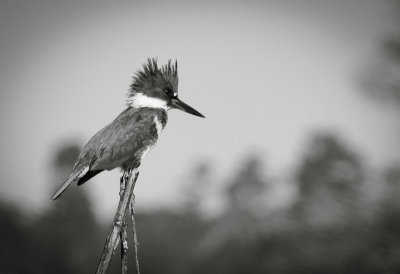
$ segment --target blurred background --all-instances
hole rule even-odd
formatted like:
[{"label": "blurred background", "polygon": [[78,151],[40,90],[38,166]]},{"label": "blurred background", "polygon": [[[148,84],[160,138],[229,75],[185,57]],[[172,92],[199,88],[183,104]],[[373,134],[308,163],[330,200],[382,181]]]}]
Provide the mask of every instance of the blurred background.
[{"label": "blurred background", "polygon": [[[201,119],[176,111],[170,111],[168,124],[157,145],[144,160],[135,190],[141,273],[400,273],[400,267],[400,31],[400,1],[357,0],[317,1],[313,0],[259,1],[182,1],[2,0],[0,10],[0,127],[0,173],[0,264],[3,273],[86,273],[95,271],[118,201],[119,171],[102,173],[81,187],[72,186],[56,203],[48,199],[68,175],[80,150],[89,138],[118,115],[125,108],[125,98],[133,73],[150,57],[158,57],[160,65],[171,58],[179,61],[180,97],[208,117]],[[115,254],[111,273],[119,273],[119,254]],[[130,269],[134,273],[133,248],[130,248]]]}]

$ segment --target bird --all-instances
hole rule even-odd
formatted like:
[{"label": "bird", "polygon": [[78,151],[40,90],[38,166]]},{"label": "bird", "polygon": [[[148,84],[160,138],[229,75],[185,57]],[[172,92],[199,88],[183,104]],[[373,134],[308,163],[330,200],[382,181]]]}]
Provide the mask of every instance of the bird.
[{"label": "bird", "polygon": [[66,190],[68,186],[75,182],[80,185],[102,172],[119,168],[123,171],[128,171],[139,167],[143,158],[155,145],[162,131],[166,126],[168,118],[167,110],[178,109],[193,115],[205,118],[202,114],[179,99],[178,94],[178,64],[169,60],[164,66],[159,66],[156,58],[149,58],[142,68],[135,73],[127,95],[126,108],[114,120],[99,131],[90,139],[81,151],[68,177],[50,199],[55,200]]}]

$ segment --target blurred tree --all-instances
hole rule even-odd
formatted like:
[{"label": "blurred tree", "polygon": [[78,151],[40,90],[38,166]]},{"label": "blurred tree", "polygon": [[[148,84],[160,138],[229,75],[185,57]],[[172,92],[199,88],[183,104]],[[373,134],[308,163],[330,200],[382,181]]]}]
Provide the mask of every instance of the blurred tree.
[{"label": "blurred tree", "polygon": [[400,255],[400,202],[398,198],[400,194],[400,166],[394,165],[386,170],[384,177],[385,190],[379,202],[378,206],[380,210],[375,214],[372,225],[373,227],[373,233],[371,236],[371,242],[369,251],[365,255],[364,260],[370,271],[374,269],[374,273],[400,273],[400,263],[399,259]]},{"label": "blurred tree", "polygon": [[390,102],[395,102],[400,106],[400,30],[400,0],[391,0],[390,2],[393,6],[395,17],[394,27],[390,34],[382,44],[379,58],[371,67],[367,72],[362,82],[364,85],[366,92],[376,98],[380,98]]},{"label": "blurred tree", "polygon": [[[74,192],[67,192],[59,199],[51,204],[51,209],[40,217],[32,227],[33,236],[31,239],[31,273],[89,273],[96,269],[97,260],[102,248],[102,240],[98,241],[98,228],[94,216],[91,211],[91,205],[84,191],[78,191]],[[56,177],[55,181],[58,185],[60,182],[60,178],[66,178],[79,152],[79,147],[74,144],[61,148],[56,154],[53,167]]]},{"label": "blurred tree", "polygon": [[260,204],[260,200],[264,194],[266,186],[265,178],[263,174],[262,162],[259,156],[251,155],[241,166],[239,173],[235,175],[235,178],[229,184],[226,192],[228,199],[228,211],[233,211],[242,210],[246,211],[250,213],[257,211]]},{"label": "blurred tree", "polygon": [[195,247],[207,228],[207,224],[195,214],[191,211],[178,212],[162,211],[153,211],[149,212],[137,213],[137,227],[140,246],[139,247],[139,255],[141,272],[146,273],[185,274],[190,273],[189,268],[197,259],[195,251]]},{"label": "blurred tree", "polygon": [[[400,207],[397,196],[400,190],[400,168],[395,165],[384,174],[388,192],[380,202],[382,210],[368,220],[360,218],[359,203],[359,189],[364,180],[364,172],[360,159],[333,134],[318,134],[311,141],[300,163],[297,178],[299,185],[299,200],[294,205],[297,220],[275,222],[279,219],[290,218],[283,210],[270,214],[264,200],[274,194],[272,180],[266,176],[260,156],[252,155],[244,160],[225,188],[227,207],[223,214],[214,219],[204,219],[197,212],[198,205],[204,197],[204,188],[210,181],[210,170],[208,165],[199,164],[189,177],[198,188],[189,193],[188,210],[174,212],[169,210],[138,212],[136,218],[139,240],[139,256],[142,273],[216,273],[220,274],[265,273],[400,273],[400,265],[398,259],[400,252],[399,221]],[[86,273],[95,270],[109,225],[103,227],[101,237],[84,190],[65,192],[62,199],[52,203],[51,209],[33,223],[25,224],[17,210],[0,204],[0,228],[3,236],[0,251],[1,273]],[[57,184],[68,173],[79,147],[72,145],[60,150],[53,162]],[[109,273],[120,273],[119,260],[114,259]],[[130,272],[135,273],[134,260],[130,260]]]},{"label": "blurred tree", "polygon": [[197,164],[191,172],[189,176],[185,181],[183,192],[184,198],[185,210],[190,211],[194,214],[201,215],[204,205],[204,203],[207,199],[207,195],[210,195],[209,190],[210,185],[211,181],[211,167],[208,161],[204,161]]},{"label": "blurred tree", "polygon": [[29,265],[25,262],[29,262],[29,254],[26,248],[29,237],[30,236],[28,226],[23,220],[25,216],[20,213],[19,210],[9,205],[4,204],[0,201],[0,242],[1,240],[0,249],[0,265],[1,273],[29,273]]},{"label": "blurred tree", "polygon": [[400,165],[392,165],[391,167],[387,168],[385,173],[384,176],[385,190],[382,196],[382,199],[381,204],[385,207],[400,210],[400,199],[397,198],[400,196]]},{"label": "blurred tree", "polygon": [[257,273],[252,271],[256,269],[260,263],[257,259],[254,248],[254,244],[264,232],[264,220],[259,213],[265,211],[263,200],[266,196],[267,186],[267,180],[264,174],[261,159],[256,155],[252,155],[244,160],[239,170],[228,184],[225,190],[227,205],[225,212],[211,223],[207,232],[199,241],[196,249],[197,255],[197,259],[191,269],[193,273]]},{"label": "blurred tree", "polygon": [[[383,180],[376,183],[384,184],[384,190],[376,206],[378,208],[370,225],[374,228],[371,237],[371,244],[369,250],[361,256],[366,267],[371,273],[400,273],[400,262],[398,258],[400,257],[400,201],[398,198],[400,194],[400,169],[399,165],[393,165],[386,170]],[[400,0],[390,0],[389,3],[393,5],[394,22],[393,26],[386,38],[381,44],[381,49],[378,59],[370,70],[366,74],[363,82],[366,92],[375,98],[394,103],[399,107],[400,105]]]},{"label": "blurred tree", "polygon": [[385,174],[385,180],[389,185],[397,187],[400,187],[400,166],[394,165],[392,167],[388,168]]},{"label": "blurred tree", "polygon": [[264,209],[264,205],[263,201],[266,196],[267,186],[267,182],[263,171],[261,158],[257,155],[251,155],[243,161],[238,171],[227,185],[226,192],[227,206],[226,210],[215,225],[213,230],[214,237],[210,233],[212,243],[217,246],[222,243],[229,242],[236,238],[240,240],[246,241],[258,234],[261,228],[260,224],[261,220],[259,218]]},{"label": "blurred tree", "polygon": [[358,205],[358,198],[359,190],[364,180],[364,172],[360,161],[356,155],[345,147],[334,135],[328,134],[318,134],[312,140],[307,149],[306,154],[297,175],[297,179],[300,189],[299,202],[296,206],[297,211],[302,219],[315,225],[329,225],[333,222],[348,222]]}]

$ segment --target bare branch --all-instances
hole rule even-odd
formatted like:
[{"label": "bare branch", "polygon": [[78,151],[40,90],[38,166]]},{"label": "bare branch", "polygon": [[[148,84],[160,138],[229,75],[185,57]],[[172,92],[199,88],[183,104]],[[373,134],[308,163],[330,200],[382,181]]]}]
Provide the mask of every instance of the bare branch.
[{"label": "bare branch", "polygon": [[139,244],[137,238],[137,233],[135,221],[135,211],[134,207],[135,203],[135,195],[133,194],[131,199],[130,201],[130,205],[129,207],[131,211],[132,227],[134,235],[134,239],[135,257],[136,263],[137,273],[140,274],[139,260],[138,257],[138,246]]},{"label": "bare branch", "polygon": [[[96,272],[98,274],[104,274],[107,272],[112,255],[118,243],[119,239],[119,234],[121,230],[123,219],[127,210],[128,204],[132,197],[134,187],[139,174],[138,170],[134,169],[133,171],[129,171],[129,179],[122,197],[120,200],[117,211],[115,215],[112,227],[110,231],[106,240],[101,259],[99,263],[98,268]],[[132,178],[133,173],[135,173],[135,177]]]},{"label": "bare branch", "polygon": [[[128,217],[126,213],[123,219],[120,235],[121,245],[121,273],[123,274],[127,274],[128,272],[128,237],[127,230],[128,224],[127,219]],[[125,192],[126,185],[128,180],[129,180],[129,175],[128,177],[127,175],[125,171],[122,177],[121,176],[120,185],[120,199],[124,198],[123,197],[123,193]],[[129,210],[129,207],[126,209]]]}]

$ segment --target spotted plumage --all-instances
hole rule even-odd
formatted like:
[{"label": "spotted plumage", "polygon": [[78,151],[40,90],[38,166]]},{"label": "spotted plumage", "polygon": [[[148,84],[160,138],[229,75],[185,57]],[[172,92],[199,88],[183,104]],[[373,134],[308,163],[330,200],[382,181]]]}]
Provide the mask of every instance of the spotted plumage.
[{"label": "spotted plumage", "polygon": [[177,63],[173,64],[169,61],[167,65],[159,68],[155,59],[149,59],[142,69],[137,72],[128,94],[127,107],[117,118],[94,135],[85,146],[78,157],[69,177],[62,185],[52,197],[52,199],[58,198],[72,182],[76,182],[80,185],[100,173],[106,170],[111,170],[118,167],[124,171],[139,167],[143,158],[154,146],[160,136],[161,132],[165,127],[168,119],[167,110],[174,108],[179,109],[197,116],[204,117],[204,116],[178,99],[178,84]]}]

